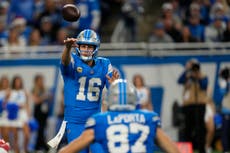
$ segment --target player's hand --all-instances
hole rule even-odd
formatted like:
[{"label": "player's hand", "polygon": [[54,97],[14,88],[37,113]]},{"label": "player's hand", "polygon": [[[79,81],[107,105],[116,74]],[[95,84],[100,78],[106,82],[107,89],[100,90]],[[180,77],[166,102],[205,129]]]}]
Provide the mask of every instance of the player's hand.
[{"label": "player's hand", "polygon": [[108,80],[110,84],[114,81],[120,77],[119,72],[117,70],[113,70],[112,75],[112,77],[111,77],[108,75],[106,75],[106,77]]},{"label": "player's hand", "polygon": [[73,38],[68,38],[64,40],[64,45],[65,43],[66,48],[76,47],[77,46],[76,43],[77,39]]}]

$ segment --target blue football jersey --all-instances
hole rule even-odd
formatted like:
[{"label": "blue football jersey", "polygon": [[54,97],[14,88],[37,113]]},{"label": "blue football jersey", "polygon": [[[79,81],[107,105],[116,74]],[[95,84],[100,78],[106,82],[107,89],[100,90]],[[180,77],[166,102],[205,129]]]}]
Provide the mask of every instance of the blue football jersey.
[{"label": "blue football jersey", "polygon": [[100,113],[96,114],[89,118],[86,124],[86,129],[90,128],[94,129],[95,141],[101,144],[105,153],[135,153],[133,152],[151,153],[155,150],[153,150],[154,145],[154,141],[156,134],[156,130],[160,125],[160,120],[157,114],[153,112],[146,111],[140,110],[136,110],[134,111],[112,112]]},{"label": "blue football jersey", "polygon": [[99,112],[101,108],[101,103],[100,105],[102,95],[102,91],[105,85],[108,86],[108,81],[106,77],[107,73],[110,77],[112,74],[112,67],[109,59],[98,57],[95,60],[94,58],[95,64],[92,68],[86,64],[76,55],[72,54],[71,62],[68,66],[60,65],[61,69],[62,75],[64,82],[64,97],[65,115],[64,117],[66,121],[73,123],[81,123],[85,124],[86,120],[93,114]]}]

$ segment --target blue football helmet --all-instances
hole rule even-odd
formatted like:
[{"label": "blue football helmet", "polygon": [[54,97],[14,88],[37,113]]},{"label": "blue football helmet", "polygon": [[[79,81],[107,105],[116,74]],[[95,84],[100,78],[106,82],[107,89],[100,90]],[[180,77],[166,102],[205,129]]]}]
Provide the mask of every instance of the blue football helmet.
[{"label": "blue football helmet", "polygon": [[79,46],[76,49],[77,53],[80,58],[85,61],[89,61],[95,58],[97,55],[98,50],[100,45],[100,41],[99,37],[96,32],[92,31],[94,30],[87,29],[82,31],[81,31],[77,37],[77,41],[75,42],[79,45],[84,45],[83,44],[87,45],[91,45],[95,46],[94,50],[91,56],[85,56],[81,55],[81,51]]},{"label": "blue football helmet", "polygon": [[107,100],[108,109],[113,111],[115,110],[119,111],[126,110],[134,110],[136,107],[137,100],[137,96],[135,88],[132,85],[127,82],[127,80],[121,79],[117,79],[111,84],[109,89],[107,93]]}]

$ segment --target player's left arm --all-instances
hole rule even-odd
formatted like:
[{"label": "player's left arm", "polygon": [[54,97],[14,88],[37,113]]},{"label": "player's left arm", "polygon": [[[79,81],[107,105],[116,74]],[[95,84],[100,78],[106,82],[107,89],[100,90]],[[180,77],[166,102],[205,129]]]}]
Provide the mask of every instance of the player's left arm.
[{"label": "player's left arm", "polygon": [[180,153],[180,152],[176,145],[165,133],[161,128],[157,128],[156,131],[156,142],[158,146],[166,152],[169,153]]},{"label": "player's left arm", "polygon": [[62,148],[61,149],[58,153],[74,153],[78,152],[83,149],[90,145],[90,143],[92,143],[94,139],[94,130],[92,129],[86,129],[79,137],[70,143],[66,146]]}]

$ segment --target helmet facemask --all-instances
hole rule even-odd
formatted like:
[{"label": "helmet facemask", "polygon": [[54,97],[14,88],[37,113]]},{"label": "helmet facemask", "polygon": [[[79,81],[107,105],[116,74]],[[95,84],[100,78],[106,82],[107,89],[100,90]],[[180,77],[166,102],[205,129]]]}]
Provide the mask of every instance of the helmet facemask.
[{"label": "helmet facemask", "polygon": [[89,50],[81,50],[80,47],[82,45],[84,44],[82,44],[80,45],[76,48],[77,52],[77,53],[82,60],[84,61],[88,61],[92,60],[96,57],[97,53],[96,46],[94,46],[94,50],[93,51]]},{"label": "helmet facemask", "polygon": [[[77,38],[77,42],[76,42],[78,46],[77,48],[76,46],[76,50],[79,57],[84,61],[89,61],[94,59],[97,55],[98,50],[99,48],[100,42],[99,38],[96,33],[92,30],[86,29],[88,30],[85,30],[81,32],[80,33]],[[80,45],[92,45],[94,46],[94,50],[92,51],[81,51],[80,49]],[[82,55],[83,52],[88,52],[89,56]]]}]

